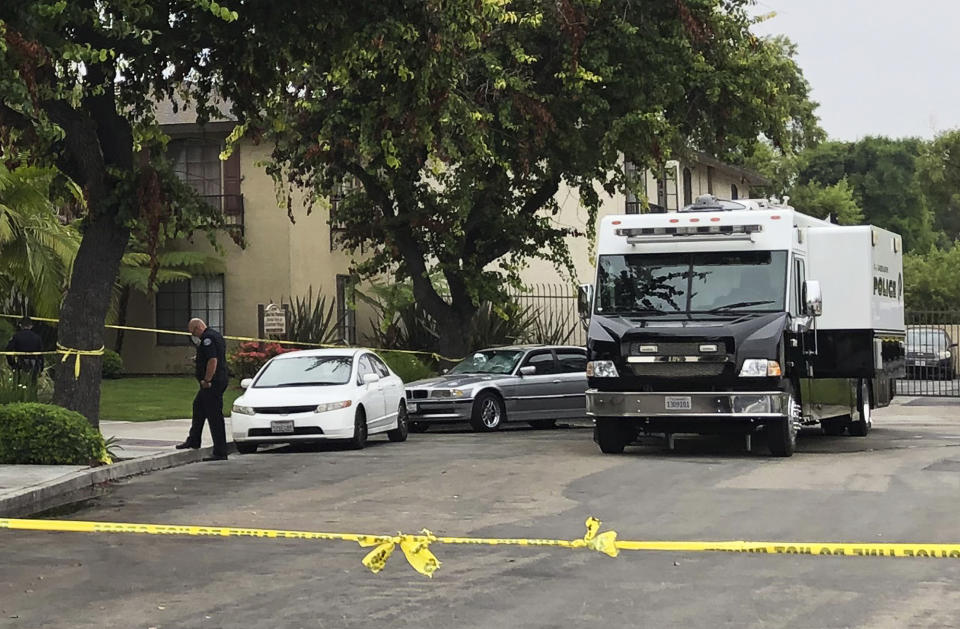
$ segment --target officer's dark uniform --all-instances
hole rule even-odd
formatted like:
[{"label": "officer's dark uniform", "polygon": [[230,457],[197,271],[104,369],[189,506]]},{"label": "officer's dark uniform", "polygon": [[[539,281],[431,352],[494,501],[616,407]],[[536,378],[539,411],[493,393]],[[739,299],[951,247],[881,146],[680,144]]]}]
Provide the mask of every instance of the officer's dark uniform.
[{"label": "officer's dark uniform", "polygon": [[223,395],[228,383],[225,340],[219,332],[208,327],[201,335],[196,354],[196,377],[199,383],[205,378],[208,359],[217,358],[217,367],[209,388],[201,387],[194,399],[192,425],[186,443],[191,447],[200,448],[204,420],[208,420],[214,445],[214,455],[227,456],[225,428],[223,410]]},{"label": "officer's dark uniform", "polygon": [[[22,329],[17,331],[7,344],[6,350],[13,352],[42,352],[42,338],[31,329]],[[28,373],[36,380],[43,368],[43,356],[8,356],[7,360],[11,368],[23,373]]]}]

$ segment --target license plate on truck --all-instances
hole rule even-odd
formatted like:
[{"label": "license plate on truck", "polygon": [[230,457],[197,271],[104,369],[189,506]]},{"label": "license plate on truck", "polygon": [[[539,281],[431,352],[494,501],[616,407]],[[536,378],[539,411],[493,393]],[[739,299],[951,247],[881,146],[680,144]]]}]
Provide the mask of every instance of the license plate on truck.
[{"label": "license plate on truck", "polygon": [[294,433],[294,422],[291,420],[287,421],[271,421],[271,432],[275,434],[289,434]]},{"label": "license plate on truck", "polygon": [[692,398],[688,396],[667,396],[665,399],[665,410],[692,410]]}]

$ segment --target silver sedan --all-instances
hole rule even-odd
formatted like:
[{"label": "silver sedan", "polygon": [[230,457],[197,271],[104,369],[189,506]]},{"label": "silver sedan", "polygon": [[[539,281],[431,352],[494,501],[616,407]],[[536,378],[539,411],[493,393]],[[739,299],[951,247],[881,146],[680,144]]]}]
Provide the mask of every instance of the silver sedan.
[{"label": "silver sedan", "polygon": [[537,346],[497,347],[476,352],[439,377],[418,381],[405,385],[410,430],[423,432],[430,423],[466,421],[477,431],[495,431],[506,421],[525,421],[537,428],[551,428],[558,419],[583,417],[585,412],[586,369],[586,353],[584,348],[568,346]]}]

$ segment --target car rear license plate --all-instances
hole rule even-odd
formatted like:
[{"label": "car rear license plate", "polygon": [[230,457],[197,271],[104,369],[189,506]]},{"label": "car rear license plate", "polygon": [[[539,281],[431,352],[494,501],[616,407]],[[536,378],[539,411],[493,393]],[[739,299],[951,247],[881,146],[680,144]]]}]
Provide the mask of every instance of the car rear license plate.
[{"label": "car rear license plate", "polygon": [[271,421],[271,432],[275,434],[287,434],[294,433],[294,421],[291,420],[287,421]]},{"label": "car rear license plate", "polygon": [[688,396],[667,396],[665,399],[665,410],[692,410],[692,398]]}]

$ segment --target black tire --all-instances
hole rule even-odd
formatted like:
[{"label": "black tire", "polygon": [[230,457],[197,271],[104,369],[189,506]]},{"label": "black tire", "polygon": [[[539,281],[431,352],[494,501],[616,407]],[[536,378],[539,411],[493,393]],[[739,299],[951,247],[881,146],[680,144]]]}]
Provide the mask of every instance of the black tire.
[{"label": "black tire", "polygon": [[254,442],[234,442],[238,453],[243,455],[256,453],[258,449],[258,443]]},{"label": "black tire", "polygon": [[870,390],[870,385],[868,380],[861,379],[858,383],[857,392],[857,409],[858,417],[849,424],[849,432],[850,436],[863,437],[867,436],[872,425],[872,408]]},{"label": "black tire", "polygon": [[555,419],[543,419],[539,420],[534,420],[527,422],[531,427],[542,430],[555,428],[557,420]]},{"label": "black tire", "polygon": [[849,422],[848,417],[836,417],[832,418],[826,418],[821,420],[821,426],[823,434],[830,436],[841,436],[846,432]]},{"label": "black tire", "polygon": [[621,454],[624,450],[626,446],[634,440],[633,427],[630,425],[629,420],[619,419],[613,419],[597,418],[594,430],[594,438],[600,449],[605,454]]},{"label": "black tire", "polygon": [[474,430],[480,432],[490,432],[498,430],[506,419],[506,413],[502,399],[496,394],[490,391],[483,391],[474,400],[472,412],[469,423]]},{"label": "black tire", "polygon": [[366,444],[368,435],[365,413],[362,407],[358,407],[355,416],[354,435],[347,443],[349,449],[360,450],[364,448]]},{"label": "black tire", "polygon": [[417,421],[408,422],[409,432],[416,433],[425,433],[429,428],[429,423],[425,422]]},{"label": "black tire", "polygon": [[778,457],[789,457],[794,454],[796,447],[796,432],[792,418],[787,417],[775,420],[767,423],[765,427],[768,447],[772,455]]},{"label": "black tire", "polygon": [[391,442],[402,442],[407,439],[409,431],[408,417],[405,402],[401,401],[398,408],[398,427],[387,432],[387,436]]}]

